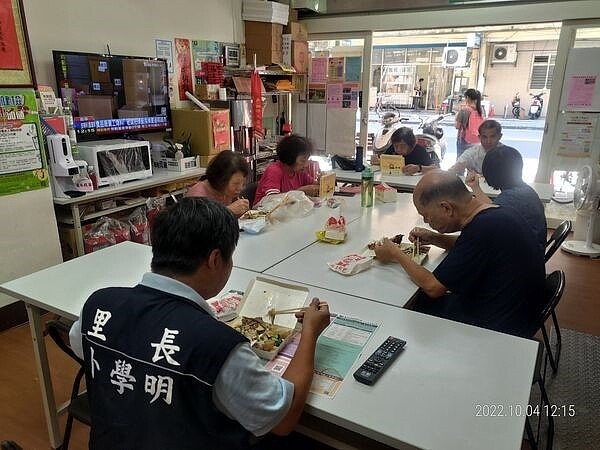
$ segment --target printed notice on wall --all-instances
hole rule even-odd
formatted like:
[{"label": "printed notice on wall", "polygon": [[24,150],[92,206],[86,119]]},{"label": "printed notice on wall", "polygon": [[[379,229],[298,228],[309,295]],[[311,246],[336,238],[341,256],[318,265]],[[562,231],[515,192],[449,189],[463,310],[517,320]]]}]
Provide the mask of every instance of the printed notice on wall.
[{"label": "printed notice on wall", "polygon": [[594,103],[594,99],[597,79],[597,75],[572,75],[569,80],[567,98],[567,107],[572,108],[580,108],[591,107]]},{"label": "printed notice on wall", "polygon": [[0,195],[7,195],[25,191],[49,187],[48,173],[41,147],[42,137],[34,91],[30,89],[23,90],[15,89],[2,89],[0,93]]},{"label": "printed notice on wall", "polygon": [[169,40],[162,40],[156,39],[155,42],[156,53],[156,57],[167,61],[168,73],[174,73],[173,60],[173,53],[172,42]]},{"label": "printed notice on wall", "polygon": [[322,83],[326,83],[327,79],[327,62],[328,62],[327,58],[313,58],[311,65],[311,73],[310,82],[315,84]]},{"label": "printed notice on wall", "polygon": [[327,108],[342,108],[343,92],[343,83],[331,83],[327,85]]},{"label": "printed notice on wall", "polygon": [[598,114],[592,113],[565,113],[562,126],[560,129],[559,136],[558,154],[562,156],[577,157],[589,157],[591,154],[594,136],[598,121]]},{"label": "printed notice on wall", "polygon": [[328,81],[331,82],[340,81],[344,81],[344,57],[333,57],[328,59]]}]

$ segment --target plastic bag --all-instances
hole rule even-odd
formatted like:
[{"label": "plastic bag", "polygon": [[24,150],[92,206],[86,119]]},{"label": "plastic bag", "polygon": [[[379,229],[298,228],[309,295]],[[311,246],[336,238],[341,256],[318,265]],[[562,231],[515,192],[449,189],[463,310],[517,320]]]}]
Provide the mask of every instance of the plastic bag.
[{"label": "plastic bag", "polygon": [[257,234],[261,232],[265,228],[267,224],[266,218],[264,217],[259,217],[255,219],[239,219],[239,225],[242,230],[250,234]]},{"label": "plastic bag", "polygon": [[337,261],[327,263],[328,267],[332,270],[346,276],[353,275],[368,269],[371,265],[374,258],[354,253],[343,257]]},{"label": "plastic bag", "polygon": [[138,207],[129,215],[128,219],[128,223],[130,227],[131,233],[131,240],[135,242],[148,245],[150,242],[150,230],[148,221],[144,207]]},{"label": "plastic bag", "polygon": [[84,247],[85,253],[88,253],[96,251],[106,247],[130,240],[131,235],[130,232],[129,225],[110,217],[102,216],[84,236]]},{"label": "plastic bag", "polygon": [[284,221],[293,218],[303,217],[309,214],[315,206],[312,201],[303,191],[290,191],[286,193],[270,195],[263,198],[256,207],[263,210],[271,212],[267,218],[272,221]]}]

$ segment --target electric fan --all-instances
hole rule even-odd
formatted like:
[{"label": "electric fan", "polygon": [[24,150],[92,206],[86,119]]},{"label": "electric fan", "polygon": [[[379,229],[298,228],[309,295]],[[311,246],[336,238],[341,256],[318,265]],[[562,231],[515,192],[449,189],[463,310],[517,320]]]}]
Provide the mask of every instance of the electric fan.
[{"label": "electric fan", "polygon": [[575,208],[579,211],[589,211],[590,217],[585,241],[566,241],[560,246],[563,250],[573,254],[592,257],[596,257],[600,256],[600,245],[592,243],[594,233],[596,220],[600,212],[600,177],[599,173],[600,166],[596,166],[594,171],[591,166],[584,166],[577,181],[574,191],[574,196],[573,200]]}]

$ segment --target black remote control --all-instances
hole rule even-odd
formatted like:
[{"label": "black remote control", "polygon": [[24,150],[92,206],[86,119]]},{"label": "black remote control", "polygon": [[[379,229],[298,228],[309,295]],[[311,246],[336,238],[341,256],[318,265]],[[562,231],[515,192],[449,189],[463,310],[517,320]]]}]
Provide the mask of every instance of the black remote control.
[{"label": "black remote control", "polygon": [[402,350],[406,343],[405,341],[395,337],[389,336],[364,363],[354,372],[353,377],[359,382],[368,385],[373,385],[376,381],[391,364]]}]

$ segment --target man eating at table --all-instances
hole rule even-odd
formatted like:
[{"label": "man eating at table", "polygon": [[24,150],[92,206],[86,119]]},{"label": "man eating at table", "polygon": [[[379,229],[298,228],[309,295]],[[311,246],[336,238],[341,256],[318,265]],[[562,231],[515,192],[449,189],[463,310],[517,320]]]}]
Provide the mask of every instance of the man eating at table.
[{"label": "man eating at table", "polygon": [[84,305],[79,319],[72,327],[70,334],[72,348],[84,363],[92,420],[89,448],[94,449],[140,448],[207,449],[246,449],[257,437],[271,432],[278,435],[289,434],[300,419],[312,380],[316,339],[329,322],[328,306],[315,299],[303,314],[302,338],[294,357],[281,379],[266,370],[243,335],[216,319],[206,300],[218,294],[226,284],[232,270],[232,257],[239,235],[237,219],[224,205],[205,198],[185,198],[157,216],[152,227],[152,272],[145,274],[138,286],[105,288],[94,292]]},{"label": "man eating at table", "polygon": [[[527,223],[511,209],[483,202],[471,194],[461,180],[454,174],[441,171],[432,171],[425,175],[416,186],[413,196],[414,205],[426,223],[438,232],[416,227],[410,232],[409,239],[422,245],[435,245],[448,251],[447,256],[432,273],[418,264],[387,238],[375,248],[376,257],[383,263],[398,262],[411,278],[421,289],[415,305],[417,311],[485,328],[517,335],[527,335],[539,309],[539,299],[543,290],[545,273],[543,253]],[[450,234],[458,231],[462,232],[458,236]]]}]

